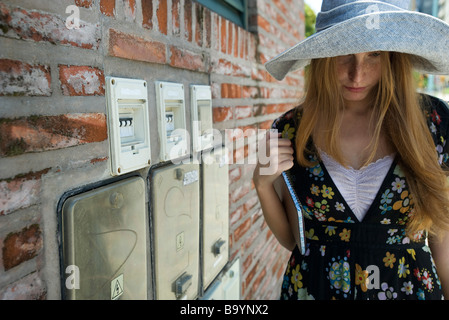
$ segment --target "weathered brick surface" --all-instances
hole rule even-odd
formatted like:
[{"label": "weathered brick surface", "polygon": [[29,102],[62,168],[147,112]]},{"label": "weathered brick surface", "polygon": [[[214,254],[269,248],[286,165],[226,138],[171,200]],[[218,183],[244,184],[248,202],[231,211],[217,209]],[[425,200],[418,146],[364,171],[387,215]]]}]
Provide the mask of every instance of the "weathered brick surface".
[{"label": "weathered brick surface", "polygon": [[51,80],[50,67],[43,65],[33,65],[20,61],[8,59],[0,59],[0,96],[51,96]]},{"label": "weathered brick surface", "polygon": [[75,66],[59,65],[59,76],[61,84],[61,88],[64,95],[77,96],[104,95],[105,91],[105,80],[103,71],[97,68],[93,68],[88,66]]},{"label": "weathered brick surface", "polygon": [[107,137],[106,119],[104,114],[68,114],[56,116],[34,116],[12,119],[0,118],[0,156],[6,157],[11,156],[16,156],[24,153],[45,151],[65,148],[87,143],[104,141]]},{"label": "weathered brick surface", "polygon": [[208,62],[204,55],[192,52],[188,50],[172,46],[171,45],[170,50],[170,65],[172,66],[195,71],[204,72],[208,69]]},{"label": "weathered brick surface", "polygon": [[114,16],[115,12],[115,0],[100,0],[100,9],[102,13],[106,16]]},{"label": "weathered brick surface", "polygon": [[12,178],[0,180],[0,217],[11,213],[19,209],[28,207],[39,202],[39,197],[41,190],[41,179],[42,175],[47,173],[50,169],[46,169],[36,172],[28,172]]},{"label": "weathered brick surface", "polygon": [[88,23],[80,20],[80,28],[68,29],[65,25],[65,17],[47,13],[42,13],[35,10],[27,10],[20,8],[10,8],[2,3],[0,3],[0,36],[3,36],[20,39],[25,39],[39,42],[43,41],[55,44],[60,44],[89,49],[97,49],[100,41],[100,33],[99,24]]},{"label": "weathered brick surface", "polygon": [[109,32],[109,55],[127,59],[161,64],[166,63],[166,44],[157,41],[145,40],[145,39],[111,29]]},{"label": "weathered brick surface", "polygon": [[29,260],[35,257],[43,247],[43,243],[42,234],[39,225],[35,224],[25,228],[17,232],[11,233],[7,235],[3,242],[2,254],[3,258],[3,264],[5,271],[14,267],[25,261]]}]

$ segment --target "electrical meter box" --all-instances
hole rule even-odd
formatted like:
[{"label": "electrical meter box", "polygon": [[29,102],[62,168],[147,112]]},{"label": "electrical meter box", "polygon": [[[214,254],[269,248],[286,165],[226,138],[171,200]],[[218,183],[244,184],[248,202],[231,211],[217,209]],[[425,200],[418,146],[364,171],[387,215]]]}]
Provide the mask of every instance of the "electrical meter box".
[{"label": "electrical meter box", "polygon": [[212,104],[211,86],[201,85],[191,85],[191,96],[192,118],[192,129],[193,151],[198,152],[213,147],[213,127]]},{"label": "electrical meter box", "polygon": [[155,84],[156,88],[157,108],[158,115],[160,144],[160,157],[162,161],[167,161],[182,157],[186,155],[190,152],[189,147],[188,135],[186,125],[184,86],[185,85],[178,83],[156,81]]},{"label": "electrical meter box", "polygon": [[223,300],[240,300],[241,293],[240,290],[240,260],[236,259],[229,267],[221,279],[223,287]]},{"label": "electrical meter box", "polygon": [[145,181],[139,177],[133,177],[66,198],[61,209],[63,271],[73,271],[63,282],[63,293],[65,299],[88,300],[147,299],[147,219],[145,195]]},{"label": "electrical meter box", "polygon": [[107,107],[108,117],[108,125],[110,145],[111,175],[119,175],[140,169],[149,165],[151,160],[150,137],[147,84],[144,80],[129,79],[113,77],[106,77],[106,84]]},{"label": "electrical meter box", "polygon": [[229,252],[229,186],[227,152],[227,148],[216,147],[209,152],[203,154],[202,175],[202,209],[203,259],[203,289],[207,287],[228,262]]},{"label": "electrical meter box", "polygon": [[151,218],[153,241],[153,249],[155,284],[155,299],[165,300],[184,299],[190,300],[197,298],[199,286],[199,219],[200,213],[199,164],[181,164],[161,167],[151,170],[152,209]]},{"label": "electrical meter box", "polygon": [[226,270],[213,282],[201,298],[201,300],[240,300],[240,263],[238,258],[231,264],[226,266]]}]

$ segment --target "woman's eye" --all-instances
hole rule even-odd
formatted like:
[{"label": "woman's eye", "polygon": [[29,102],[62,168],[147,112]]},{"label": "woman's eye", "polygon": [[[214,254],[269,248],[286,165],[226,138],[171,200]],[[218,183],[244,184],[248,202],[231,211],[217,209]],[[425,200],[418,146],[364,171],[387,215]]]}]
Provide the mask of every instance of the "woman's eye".
[{"label": "woman's eye", "polygon": [[372,52],[370,55],[370,56],[375,57],[377,57],[381,55],[381,52]]}]

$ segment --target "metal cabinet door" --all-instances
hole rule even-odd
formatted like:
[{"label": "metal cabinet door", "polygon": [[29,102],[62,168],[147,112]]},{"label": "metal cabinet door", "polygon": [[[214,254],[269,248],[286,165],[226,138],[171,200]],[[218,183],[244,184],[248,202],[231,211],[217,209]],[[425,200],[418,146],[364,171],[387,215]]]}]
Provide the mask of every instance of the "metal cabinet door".
[{"label": "metal cabinet door", "polygon": [[199,271],[199,166],[195,164],[179,164],[154,169],[151,181],[152,199],[153,252],[154,256],[156,295],[156,299],[168,300],[173,299],[194,299],[198,296]]},{"label": "metal cabinet door", "polygon": [[68,282],[63,284],[65,299],[147,299],[147,258],[146,254],[147,236],[147,213],[145,199],[145,181],[139,177],[133,177],[80,194],[70,197],[64,203],[62,209],[62,240],[64,269],[75,270],[76,284]]},{"label": "metal cabinet door", "polygon": [[202,167],[203,189],[203,231],[203,286],[205,290],[212,281],[224,267],[228,261],[229,251],[229,185],[227,156],[225,148],[216,148],[211,151],[209,156],[205,157]]}]

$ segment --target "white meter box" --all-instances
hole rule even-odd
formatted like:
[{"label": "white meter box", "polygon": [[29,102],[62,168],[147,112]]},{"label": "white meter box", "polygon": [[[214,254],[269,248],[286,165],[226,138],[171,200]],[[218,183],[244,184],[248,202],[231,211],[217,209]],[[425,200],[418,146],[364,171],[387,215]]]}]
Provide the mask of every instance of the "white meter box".
[{"label": "white meter box", "polygon": [[228,262],[229,252],[229,184],[228,172],[227,149],[220,147],[216,147],[209,152],[203,155],[204,162],[202,166],[202,209],[203,226],[202,230],[203,238],[203,288],[206,289],[212,281],[219,273]]},{"label": "white meter box", "polygon": [[201,298],[201,300],[240,300],[240,284],[240,263],[239,259],[237,259],[225,268],[228,269],[220,275],[217,280],[213,282]]},{"label": "white meter box", "polygon": [[63,266],[64,272],[70,271],[70,276],[62,280],[65,299],[88,300],[147,299],[147,252],[146,248],[148,236],[147,225],[147,216],[145,196],[145,181],[139,177],[133,177],[69,197],[62,206],[62,240]]},{"label": "white meter box", "polygon": [[199,218],[200,214],[199,185],[199,164],[181,164],[179,165],[171,165],[154,169],[151,177],[152,203],[152,210],[153,246],[156,299],[166,300],[183,299],[194,299],[198,296],[199,278]]},{"label": "white meter box", "polygon": [[155,84],[157,103],[158,120],[159,124],[160,150],[160,157],[164,162],[185,156],[189,153],[189,144],[186,123],[185,107],[184,88],[183,84],[167,82],[156,81]]},{"label": "white meter box", "polygon": [[149,165],[151,161],[150,136],[149,120],[147,83],[143,80],[119,78],[115,77],[106,77],[106,87],[109,135],[110,143],[111,175],[119,175],[140,169]]},{"label": "white meter box", "polygon": [[211,86],[202,85],[191,85],[191,96],[192,118],[192,133],[193,147],[195,152],[199,152],[213,146],[213,127],[212,104]]}]

